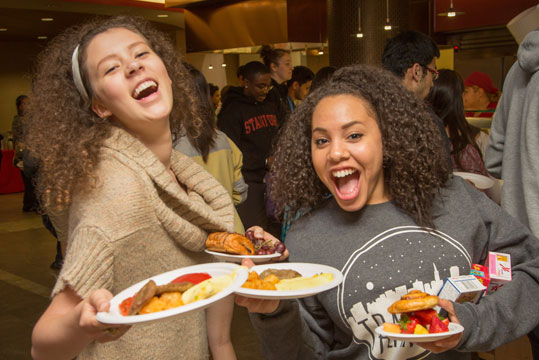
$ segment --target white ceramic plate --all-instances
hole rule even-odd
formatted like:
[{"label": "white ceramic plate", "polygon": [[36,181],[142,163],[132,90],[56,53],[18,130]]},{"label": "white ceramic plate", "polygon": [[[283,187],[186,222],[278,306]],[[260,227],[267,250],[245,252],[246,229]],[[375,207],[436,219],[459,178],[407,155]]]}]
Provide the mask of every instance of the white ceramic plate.
[{"label": "white ceramic plate", "polygon": [[251,298],[276,300],[301,298],[311,296],[331,289],[339,285],[343,280],[343,274],[338,269],[325,265],[306,263],[274,263],[255,266],[250,269],[251,271],[255,271],[259,274],[268,269],[290,269],[299,272],[304,277],[310,277],[322,273],[329,273],[333,274],[333,280],[326,284],[312,288],[297,290],[288,290],[284,291],[276,290],[259,290],[240,287],[234,291],[236,294]]},{"label": "white ceramic plate", "polygon": [[380,326],[375,329],[375,332],[379,335],[394,340],[398,340],[410,342],[427,342],[439,340],[443,339],[462,332],[464,329],[460,324],[454,323],[449,323],[449,332],[426,334],[402,334],[387,332],[383,330],[383,326]]},{"label": "white ceramic plate", "polygon": [[476,188],[481,189],[486,189],[491,188],[494,184],[494,180],[483,175],[473,173],[463,172],[453,172],[454,175],[459,176],[465,179],[470,181],[474,184]]},{"label": "white ceramic plate", "polygon": [[[157,320],[187,313],[191,311],[202,309],[223,298],[231,294],[245,282],[248,276],[248,269],[235,264],[227,263],[208,263],[181,268],[157,275],[135,284],[116,295],[110,302],[110,310],[107,312],[99,312],[96,317],[98,321],[108,324],[132,324]],[[237,268],[239,268],[232,284],[212,297],[163,311],[147,314],[124,316],[120,313],[119,306],[123,300],[133,295],[138,291],[150,280],[154,280],[157,285],[161,285],[166,284],[178,277],[185,274],[205,272],[214,277],[229,274]]]},{"label": "white ceramic plate", "polygon": [[255,264],[262,263],[268,263],[271,259],[280,257],[281,255],[280,253],[276,253],[267,255],[238,255],[218,252],[212,251],[206,249],[205,252],[212,255],[220,261],[230,262],[237,263],[241,263],[243,259],[247,258],[252,260]]}]

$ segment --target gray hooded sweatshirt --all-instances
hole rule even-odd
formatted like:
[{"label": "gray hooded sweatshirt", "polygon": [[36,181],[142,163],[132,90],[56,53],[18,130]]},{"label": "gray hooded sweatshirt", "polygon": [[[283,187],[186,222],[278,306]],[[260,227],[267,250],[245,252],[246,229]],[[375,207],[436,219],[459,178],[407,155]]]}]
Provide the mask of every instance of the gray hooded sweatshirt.
[{"label": "gray hooded sweatshirt", "polygon": [[539,72],[539,29],[529,33],[520,46],[518,52],[518,61],[514,64],[506,77],[503,94],[497,108],[492,124],[489,143],[486,153],[485,164],[489,173],[504,180],[501,204],[504,209],[529,227],[535,235],[539,236]]}]

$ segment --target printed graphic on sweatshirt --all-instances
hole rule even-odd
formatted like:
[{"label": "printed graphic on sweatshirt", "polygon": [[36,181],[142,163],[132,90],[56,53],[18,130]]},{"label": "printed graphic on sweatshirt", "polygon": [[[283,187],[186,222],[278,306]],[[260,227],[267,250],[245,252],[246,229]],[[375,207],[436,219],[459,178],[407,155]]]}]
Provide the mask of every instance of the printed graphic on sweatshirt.
[{"label": "printed graphic on sweatshirt", "polygon": [[278,124],[276,115],[270,114],[264,114],[262,115],[258,115],[248,119],[248,120],[244,121],[244,127],[246,136],[247,135],[258,130],[266,128],[273,127],[277,128]]},{"label": "printed graphic on sweatshirt", "polygon": [[374,329],[386,322],[397,322],[397,317],[386,310],[391,304],[412,289],[416,289],[436,295],[447,277],[468,274],[471,267],[471,257],[465,248],[456,240],[443,233],[416,226],[407,226],[389,229],[375,237],[351,254],[343,269],[344,281],[338,289],[338,304],[339,314],[343,322],[352,329],[355,342],[368,347],[371,359],[421,359],[429,355],[428,351],[418,346],[406,342],[391,340],[376,334]]}]

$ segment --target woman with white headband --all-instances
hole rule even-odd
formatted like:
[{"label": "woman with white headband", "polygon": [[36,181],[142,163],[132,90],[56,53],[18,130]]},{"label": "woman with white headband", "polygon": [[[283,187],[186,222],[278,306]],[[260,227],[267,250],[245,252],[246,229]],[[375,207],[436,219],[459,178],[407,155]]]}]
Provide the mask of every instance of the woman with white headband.
[{"label": "woman with white headband", "polygon": [[[96,312],[108,310],[113,294],[149,277],[173,269],[211,261],[203,252],[207,234],[216,231],[234,231],[233,206],[229,194],[211,175],[189,158],[173,150],[173,141],[179,138],[182,127],[195,134],[202,123],[196,112],[196,100],[189,75],[181,63],[181,57],[161,34],[142,21],[124,17],[96,21],[70,29],[52,41],[40,56],[30,101],[31,123],[28,136],[29,150],[39,158],[41,169],[38,188],[48,212],[55,214],[54,221],[63,242],[67,247],[65,261],[52,294],[52,302],[35,326],[32,337],[32,356],[36,359],[196,359],[209,357],[204,311],[196,311],[184,316],[133,326],[111,326],[97,321]],[[208,326],[217,326],[218,316],[208,316]],[[213,353],[213,359],[225,358],[222,352]]]}]

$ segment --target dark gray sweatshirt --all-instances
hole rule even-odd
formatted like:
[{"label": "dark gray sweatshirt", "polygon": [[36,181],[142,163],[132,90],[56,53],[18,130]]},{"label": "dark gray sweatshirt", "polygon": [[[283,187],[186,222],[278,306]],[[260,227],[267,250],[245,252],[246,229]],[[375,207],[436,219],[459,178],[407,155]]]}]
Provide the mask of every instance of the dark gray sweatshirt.
[{"label": "dark gray sweatshirt", "polygon": [[453,178],[437,199],[434,207],[436,232],[417,226],[414,221],[391,202],[367,206],[357,212],[344,212],[332,197],[311,213],[293,224],[286,239],[291,261],[325,264],[340,269],[344,275],[344,282],[338,287],[310,298],[282,301],[275,313],[267,315],[251,314],[251,319],[260,338],[265,356],[269,359],[468,359],[471,354],[454,351],[434,355],[417,345],[387,339],[377,335],[374,329],[386,322],[395,322],[394,316],[388,313],[387,307],[413,288],[436,294],[447,277],[468,274],[473,263],[483,264],[489,250],[512,254],[513,280],[493,294],[483,298],[479,304],[454,304],[457,316],[465,329],[457,351],[476,351],[492,349],[526,334],[539,323],[539,243],[526,227],[506,213],[486,196],[459,178]]}]

